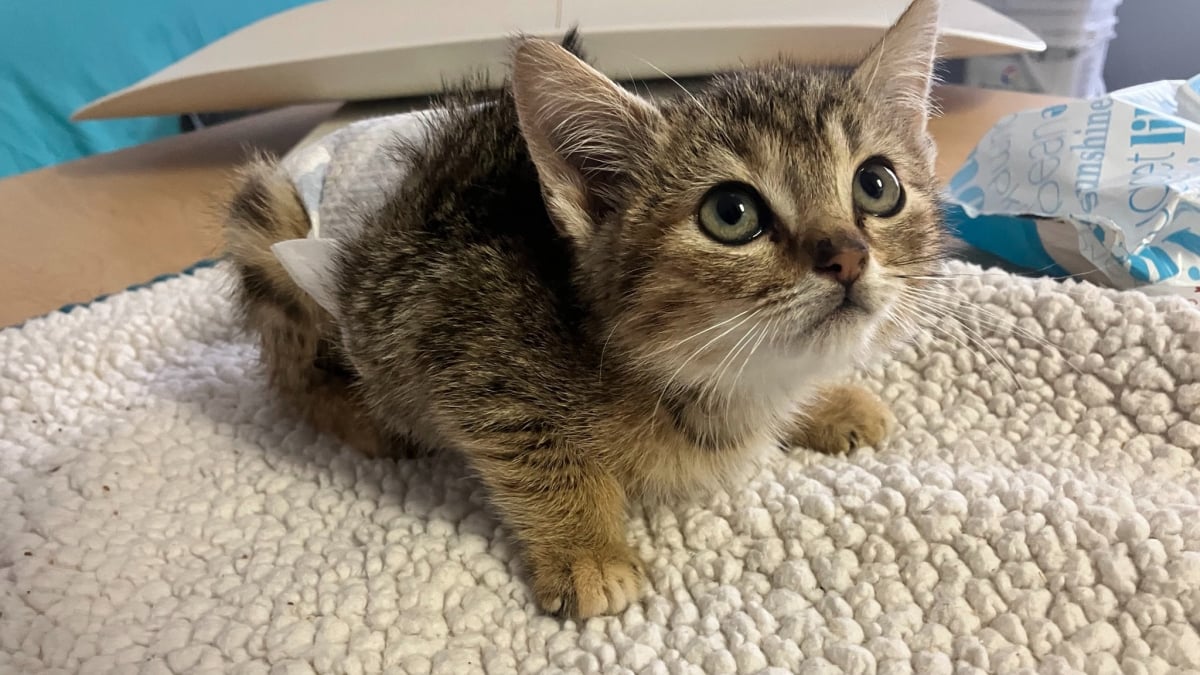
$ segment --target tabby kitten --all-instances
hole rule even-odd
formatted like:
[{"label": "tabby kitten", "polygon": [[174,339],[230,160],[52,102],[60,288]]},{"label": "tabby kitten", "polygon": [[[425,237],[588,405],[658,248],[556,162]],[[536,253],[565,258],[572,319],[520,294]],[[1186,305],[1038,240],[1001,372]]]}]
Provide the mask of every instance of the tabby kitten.
[{"label": "tabby kitten", "polygon": [[294,285],[269,250],[273,242],[305,236],[309,226],[297,195],[280,168],[262,161],[249,167],[231,204],[226,232],[246,324],[261,337],[262,357],[277,392],[310,422],[373,454],[411,447],[458,450],[480,476],[495,508],[519,543],[537,603],[546,611],[584,617],[621,611],[639,595],[643,578],[623,530],[627,499],[684,497],[734,480],[781,443],[837,453],[883,441],[890,419],[882,403],[861,389],[830,381],[901,338],[918,278],[935,272],[943,249],[932,143],[926,131],[936,36],[938,0],[916,0],[856,70],[812,69],[781,61],[720,76],[696,94],[651,102],[619,87],[577,56],[573,36],[563,46],[532,38],[516,42],[510,83],[498,92],[449,103],[424,142],[399,149],[412,168],[383,208],[365,218],[361,232],[341,245],[336,263],[336,313],[328,313]]}]

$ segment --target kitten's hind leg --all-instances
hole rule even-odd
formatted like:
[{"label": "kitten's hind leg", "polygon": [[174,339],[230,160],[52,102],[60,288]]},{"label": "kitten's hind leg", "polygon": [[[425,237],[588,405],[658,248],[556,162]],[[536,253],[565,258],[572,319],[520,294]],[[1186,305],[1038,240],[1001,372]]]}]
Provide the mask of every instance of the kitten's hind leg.
[{"label": "kitten's hind leg", "polygon": [[848,452],[863,446],[877,447],[887,436],[895,423],[894,417],[886,405],[873,394],[860,387],[852,385],[839,385],[824,389],[796,420],[785,441],[789,447],[804,447],[831,454]]},{"label": "kitten's hind leg", "polygon": [[358,400],[353,386],[356,376],[337,347],[333,336],[337,333],[331,316],[295,284],[270,249],[277,242],[305,237],[310,223],[292,184],[276,165],[264,159],[249,164],[240,174],[236,192],[227,206],[224,228],[225,249],[234,266],[234,300],[244,327],[259,338],[262,362],[273,389],[292,410],[312,424],[319,431],[332,434],[368,455],[387,454],[390,444]]},{"label": "kitten's hind leg", "polygon": [[540,445],[531,449],[509,452],[471,453],[498,510],[521,545],[537,603],[544,611],[580,619],[621,612],[640,596],[643,580],[640,565],[625,540],[625,494],[614,477],[569,449]]},{"label": "kitten's hind leg", "polygon": [[372,457],[394,455],[397,447],[370,417],[358,400],[353,386],[356,376],[343,362],[329,342],[321,336],[315,323],[304,320],[304,313],[297,310],[290,312],[264,299],[249,300],[245,308],[246,320],[258,335],[260,344],[260,357],[273,391],[294,414],[308,422],[316,431],[332,435],[359,452]]}]

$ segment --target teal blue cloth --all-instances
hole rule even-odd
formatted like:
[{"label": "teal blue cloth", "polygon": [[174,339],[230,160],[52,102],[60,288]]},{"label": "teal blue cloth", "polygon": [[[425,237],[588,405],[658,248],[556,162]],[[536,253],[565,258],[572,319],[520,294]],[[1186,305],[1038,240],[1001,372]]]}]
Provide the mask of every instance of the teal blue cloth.
[{"label": "teal blue cloth", "polygon": [[156,117],[74,123],[68,118],[75,110],[94,99],[134,83],[227,34],[261,18],[313,0],[0,0],[0,177],[10,175],[179,133],[179,117]]}]

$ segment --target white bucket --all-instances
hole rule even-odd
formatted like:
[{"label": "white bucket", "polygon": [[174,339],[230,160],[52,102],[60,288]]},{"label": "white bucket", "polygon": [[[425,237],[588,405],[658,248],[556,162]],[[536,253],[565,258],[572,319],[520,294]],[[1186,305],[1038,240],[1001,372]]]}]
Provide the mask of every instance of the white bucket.
[{"label": "white bucket", "polygon": [[1106,93],[1103,72],[1109,43],[1115,35],[1116,11],[1122,0],[980,0],[985,4],[1023,24],[1042,38],[1048,46],[1045,52],[1037,54],[1022,54],[968,59],[965,63],[964,80],[966,84],[983,87],[1078,97],[1096,97]]},{"label": "white bucket", "polygon": [[1109,42],[1105,40],[1080,48],[1049,47],[1042,53],[973,58],[966,61],[963,81],[969,85],[986,88],[1036,93],[1044,93],[1081,98],[1092,98],[1104,95],[1107,90],[1103,77],[1103,70]]},{"label": "white bucket", "polygon": [[1112,39],[1116,23],[1116,12],[1121,0],[1082,0],[1035,3],[1028,0],[981,0],[986,4],[1026,26],[1036,33],[1051,46],[1069,48],[1086,46],[1094,43],[1095,39]]}]

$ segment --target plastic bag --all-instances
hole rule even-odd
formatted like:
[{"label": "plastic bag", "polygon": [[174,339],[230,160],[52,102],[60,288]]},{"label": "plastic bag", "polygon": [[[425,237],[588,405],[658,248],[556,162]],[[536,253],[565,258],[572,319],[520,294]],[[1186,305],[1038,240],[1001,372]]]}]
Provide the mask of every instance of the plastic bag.
[{"label": "plastic bag", "polygon": [[1200,78],[1184,81],[1161,81],[1120,90],[1095,99],[1077,101],[1013,114],[999,121],[982,139],[948,185],[948,220],[958,236],[967,243],[1023,268],[1059,275],[1080,274],[1118,288],[1200,298]]}]

